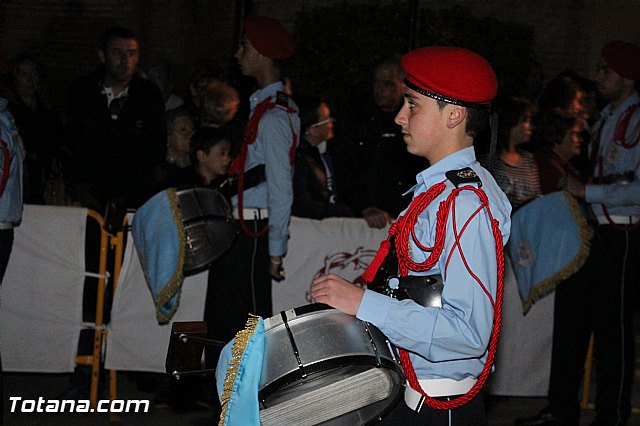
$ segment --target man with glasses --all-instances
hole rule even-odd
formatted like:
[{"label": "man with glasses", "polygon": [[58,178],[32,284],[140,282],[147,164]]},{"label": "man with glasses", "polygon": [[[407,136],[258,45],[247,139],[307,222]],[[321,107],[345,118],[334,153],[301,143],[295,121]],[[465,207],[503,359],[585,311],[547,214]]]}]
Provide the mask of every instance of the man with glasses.
[{"label": "man with glasses", "polygon": [[336,184],[337,171],[332,158],[331,151],[334,134],[334,119],[328,105],[320,97],[310,96],[298,100],[300,114],[302,137],[296,153],[295,169],[293,181],[294,197],[292,212],[294,216],[320,219],[331,217],[348,217],[353,216],[351,209],[339,199]]}]

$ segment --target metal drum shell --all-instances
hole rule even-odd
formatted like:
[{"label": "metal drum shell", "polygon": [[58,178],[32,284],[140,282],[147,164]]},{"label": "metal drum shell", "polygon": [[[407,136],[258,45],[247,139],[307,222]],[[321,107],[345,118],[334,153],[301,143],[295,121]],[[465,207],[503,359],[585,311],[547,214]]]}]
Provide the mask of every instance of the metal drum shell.
[{"label": "metal drum shell", "polygon": [[[400,399],[404,375],[386,338],[377,328],[356,318],[321,304],[314,304],[283,312],[265,321],[265,350],[262,373],[259,386],[259,398],[263,407],[280,392],[286,388],[289,393],[301,390],[310,383],[304,382],[316,375],[325,375],[330,382],[332,375],[353,374],[367,369],[380,368],[387,370],[396,386],[388,402],[383,401],[374,405],[383,407],[382,411],[387,411]],[[345,415],[345,419],[326,422],[331,425],[353,424],[353,417]],[[281,315],[287,316],[286,325]]]}]

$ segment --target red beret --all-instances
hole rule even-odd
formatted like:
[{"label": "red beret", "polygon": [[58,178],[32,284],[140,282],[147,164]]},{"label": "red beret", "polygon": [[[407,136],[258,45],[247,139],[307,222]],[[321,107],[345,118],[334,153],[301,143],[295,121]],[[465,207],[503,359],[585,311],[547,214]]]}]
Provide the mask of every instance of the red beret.
[{"label": "red beret", "polygon": [[624,78],[632,80],[640,80],[640,47],[624,41],[617,40],[609,43],[602,48],[602,57],[608,67]]},{"label": "red beret", "polygon": [[436,99],[463,106],[474,107],[487,106],[496,95],[498,84],[496,76],[490,64],[481,56],[466,49],[455,47],[434,46],[416,49],[402,56],[402,65],[406,72],[405,82],[408,87],[422,94]]},{"label": "red beret", "polygon": [[257,16],[250,16],[245,19],[245,33],[249,41],[260,54],[268,58],[276,60],[282,60],[287,59],[292,56],[294,49],[294,43],[292,35],[288,32],[280,22],[274,19]]}]

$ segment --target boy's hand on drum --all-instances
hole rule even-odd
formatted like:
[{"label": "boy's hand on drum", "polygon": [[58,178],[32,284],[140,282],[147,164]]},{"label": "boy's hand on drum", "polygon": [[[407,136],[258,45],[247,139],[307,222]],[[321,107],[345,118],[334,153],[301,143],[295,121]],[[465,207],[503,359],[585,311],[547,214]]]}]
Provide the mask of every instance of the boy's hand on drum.
[{"label": "boy's hand on drum", "polygon": [[311,291],[312,296],[317,302],[324,303],[350,315],[356,315],[364,294],[364,289],[355,285],[341,277],[334,274],[327,274],[319,277],[313,280]]}]

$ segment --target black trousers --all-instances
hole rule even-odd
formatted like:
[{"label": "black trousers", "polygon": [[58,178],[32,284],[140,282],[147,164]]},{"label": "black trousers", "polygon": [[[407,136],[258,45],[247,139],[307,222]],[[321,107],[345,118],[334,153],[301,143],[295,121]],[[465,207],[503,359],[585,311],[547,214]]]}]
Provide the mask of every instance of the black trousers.
[{"label": "black trousers", "polygon": [[[14,240],[14,229],[9,229],[7,230],[0,230],[0,304],[1,302],[1,286],[6,270],[12,249]],[[4,405],[3,403],[4,399],[3,392],[2,367],[0,355],[0,424],[2,424],[2,413]]]},{"label": "black trousers", "polygon": [[[463,406],[449,410],[437,410],[424,405],[419,412],[415,412],[407,406],[402,398],[395,408],[386,416],[384,416],[380,425],[391,426],[409,426],[418,425],[441,426],[477,426],[486,425],[485,410],[483,393],[481,391],[476,397]],[[444,401],[457,398],[457,396],[435,398]]]},{"label": "black trousers", "polygon": [[622,231],[610,225],[600,225],[591,244],[590,256],[582,269],[557,287],[555,298],[553,343],[549,397],[550,411],[570,425],[579,425],[579,392],[590,334],[594,334],[594,353],[597,379],[596,420],[604,425],[625,425],[630,413],[630,406],[634,369],[634,343],[632,323],[640,271],[640,229]]},{"label": "black trousers", "polygon": [[[232,339],[238,331],[244,328],[250,313],[266,318],[272,317],[271,278],[268,272],[269,259],[268,246],[268,234],[257,238],[249,237],[241,231],[238,237],[230,249],[217,259],[209,270],[207,294],[206,298],[204,318],[207,325],[209,338],[226,342]],[[219,350],[208,350],[209,355],[205,355],[208,367],[214,368],[216,363]],[[265,225],[267,220],[246,221],[252,229],[260,230]]]},{"label": "black trousers", "polygon": [[14,239],[14,229],[8,229],[6,230],[0,230],[0,284],[2,284],[3,279],[8,263],[12,250]]}]

